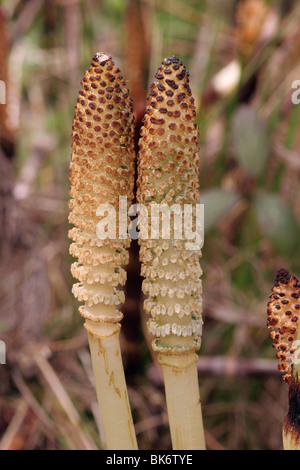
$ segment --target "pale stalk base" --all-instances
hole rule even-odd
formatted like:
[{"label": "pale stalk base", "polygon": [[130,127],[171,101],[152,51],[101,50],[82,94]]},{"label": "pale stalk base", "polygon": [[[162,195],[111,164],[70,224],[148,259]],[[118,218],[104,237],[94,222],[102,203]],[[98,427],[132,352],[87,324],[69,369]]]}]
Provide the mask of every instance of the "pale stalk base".
[{"label": "pale stalk base", "polygon": [[194,353],[181,356],[177,356],[159,355],[159,361],[162,367],[165,385],[166,399],[173,450],[205,450],[205,443],[198,378],[197,367],[197,355]]},{"label": "pale stalk base", "polygon": [[283,434],[282,432],[283,438],[283,449],[286,450],[300,450],[300,439],[295,437],[292,432],[286,433],[283,429]]},{"label": "pale stalk base", "polygon": [[[300,450],[300,424],[299,417],[300,403],[300,399],[299,364],[293,363],[293,373],[291,381],[289,383],[289,408],[288,413],[284,420],[282,432],[283,440],[283,446],[284,450]],[[299,341],[299,332],[297,338]]]},{"label": "pale stalk base", "polygon": [[124,373],[119,340],[119,325],[114,325],[113,331],[111,324],[96,325],[87,321],[85,325],[88,332],[89,343],[91,355],[96,390],[106,442],[106,446],[108,450],[137,450],[137,443],[128,396]]}]

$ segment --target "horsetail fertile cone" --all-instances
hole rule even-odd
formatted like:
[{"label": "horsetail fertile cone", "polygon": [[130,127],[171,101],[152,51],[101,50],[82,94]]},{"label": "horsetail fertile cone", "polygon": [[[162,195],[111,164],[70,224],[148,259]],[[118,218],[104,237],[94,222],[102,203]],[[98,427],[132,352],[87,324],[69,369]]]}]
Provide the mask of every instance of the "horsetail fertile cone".
[{"label": "horsetail fertile cone", "polygon": [[122,315],[117,306],[124,302],[124,292],[118,288],[124,285],[126,278],[126,273],[122,267],[128,260],[129,239],[100,239],[97,235],[97,225],[104,215],[97,210],[104,204],[109,204],[119,210],[119,196],[125,196],[130,203],[133,196],[134,172],[134,125],[132,104],[126,84],[111,57],[103,53],[96,53],[83,77],[75,111],[72,139],[72,154],[70,166],[70,209],[69,222],[75,226],[68,233],[73,242],[70,246],[70,253],[78,260],[72,264],[71,271],[73,275],[79,282],[73,285],[73,294],[83,304],[78,308],[85,321],[85,327],[88,333],[97,393],[107,445],[108,449],[136,449],[136,441],[127,393],[119,341],[120,322]]},{"label": "horsetail fertile cone", "polygon": [[265,22],[270,9],[265,0],[244,0],[239,2],[236,9],[236,28],[235,32],[237,48],[240,55],[245,58],[249,57],[253,53],[262,34]]},{"label": "horsetail fertile cone", "polygon": [[274,340],[273,347],[278,350],[276,356],[280,360],[278,368],[283,374],[283,380],[289,385],[289,410],[283,425],[283,442],[285,450],[300,450],[300,386],[299,382],[300,372],[300,359],[299,354],[300,338],[299,327],[300,305],[300,284],[298,280],[295,276],[290,274],[288,270],[281,268],[276,274],[268,307],[268,317],[267,326],[271,330],[270,337]]},{"label": "horsetail fertile cone", "polygon": [[157,216],[160,222],[159,235],[148,239],[139,237],[140,249],[141,273],[144,278],[143,291],[147,296],[143,307],[152,316],[147,324],[149,333],[154,336],[153,349],[159,353],[159,360],[163,368],[173,449],[204,449],[203,426],[197,372],[197,356],[194,352],[200,348],[202,329],[201,269],[199,259],[201,255],[200,248],[189,249],[189,243],[176,216],[176,211],[183,213],[187,206],[192,208],[192,228],[196,225],[195,216],[196,206],[199,202],[199,160],[198,127],[194,121],[196,113],[190,87],[188,73],[182,63],[177,57],[173,56],[164,60],[155,77],[158,80],[151,85],[139,143],[137,192],[137,201],[147,207],[149,221],[153,224],[153,207],[173,207],[175,211],[170,213],[170,235],[164,234],[161,211]]}]

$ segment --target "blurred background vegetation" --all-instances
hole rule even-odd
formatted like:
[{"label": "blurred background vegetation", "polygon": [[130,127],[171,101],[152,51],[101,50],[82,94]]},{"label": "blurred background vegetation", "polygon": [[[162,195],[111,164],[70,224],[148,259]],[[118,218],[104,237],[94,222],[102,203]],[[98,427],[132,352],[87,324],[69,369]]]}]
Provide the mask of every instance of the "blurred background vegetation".
[{"label": "blurred background vegetation", "polygon": [[[191,88],[197,104],[197,121],[200,128],[201,159],[200,168],[201,202],[205,204],[205,240],[202,257],[204,334],[199,356],[199,377],[207,446],[211,450],[282,449],[281,426],[287,410],[287,389],[280,376],[266,326],[266,306],[276,270],[283,266],[300,276],[300,201],[299,105],[292,103],[293,82],[300,79],[300,4],[295,0],[163,0],[2,0],[0,6],[0,79],[6,83],[7,105],[0,105],[0,339],[6,342],[8,364],[0,366],[0,449],[102,449],[105,443],[95,394],[86,334],[71,291],[70,257],[68,253],[68,173],[73,115],[81,78],[96,50],[112,54],[128,84],[133,100],[138,132],[145,106],[147,90],[163,58],[175,54],[184,62],[190,74]],[[137,246],[132,244],[122,326],[122,351],[139,446],[143,449],[171,449],[162,379],[145,334]]]}]

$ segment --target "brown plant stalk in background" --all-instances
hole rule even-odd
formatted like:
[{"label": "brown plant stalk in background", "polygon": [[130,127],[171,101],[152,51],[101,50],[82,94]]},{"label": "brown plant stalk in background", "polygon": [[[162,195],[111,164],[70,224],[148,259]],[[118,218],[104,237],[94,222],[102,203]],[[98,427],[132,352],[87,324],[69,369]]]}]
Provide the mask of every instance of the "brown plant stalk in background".
[{"label": "brown plant stalk in background", "polygon": [[[14,151],[13,146],[14,140],[14,136],[9,122],[7,108],[8,110],[8,93],[9,89],[8,70],[8,62],[10,50],[10,42],[8,34],[7,25],[7,21],[5,15],[0,8],[0,73],[1,89],[0,116],[0,135],[1,147],[7,156],[12,157]],[[2,101],[4,97],[4,102]]]}]

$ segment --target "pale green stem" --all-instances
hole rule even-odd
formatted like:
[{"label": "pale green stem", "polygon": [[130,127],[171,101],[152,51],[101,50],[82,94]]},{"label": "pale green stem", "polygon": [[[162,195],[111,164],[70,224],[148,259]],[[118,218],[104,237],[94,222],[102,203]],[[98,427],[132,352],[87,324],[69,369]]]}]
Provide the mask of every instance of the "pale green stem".
[{"label": "pale green stem", "polygon": [[119,337],[120,325],[111,323],[103,323],[93,324],[87,320],[85,326],[88,332],[89,343],[91,354],[96,390],[106,442],[107,449],[112,450],[137,450],[137,444],[126,385],[120,347]]},{"label": "pale green stem", "polygon": [[165,385],[165,389],[167,406],[173,450],[205,450],[205,443],[202,414],[197,368],[197,355],[194,353],[186,355],[178,356],[159,355],[159,361],[162,367]]}]

